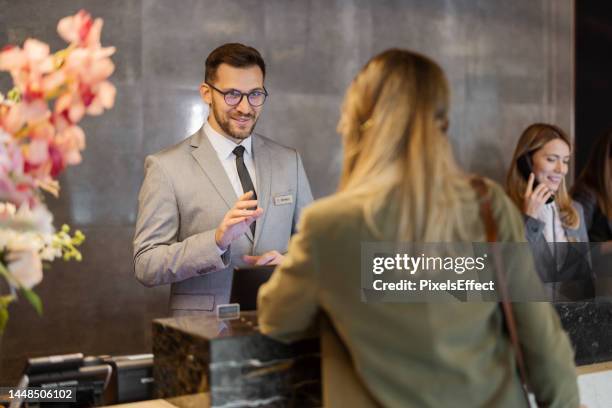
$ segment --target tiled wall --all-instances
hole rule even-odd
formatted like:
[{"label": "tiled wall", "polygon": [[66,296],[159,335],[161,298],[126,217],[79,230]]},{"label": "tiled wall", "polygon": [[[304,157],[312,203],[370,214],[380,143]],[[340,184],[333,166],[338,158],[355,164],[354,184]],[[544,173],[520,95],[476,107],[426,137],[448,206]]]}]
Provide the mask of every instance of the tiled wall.
[{"label": "tiled wall", "polygon": [[[353,76],[370,56],[389,47],[406,47],[431,55],[445,68],[452,84],[451,136],[461,164],[501,181],[520,131],[532,121],[552,121],[571,131],[573,114],[572,2],[568,0],[430,0],[367,1],[363,0],[93,0],[76,2],[68,0],[0,0],[0,44],[20,43],[30,35],[48,42],[56,49],[63,44],[55,32],[56,21],[82,7],[105,20],[103,43],[118,47],[113,82],[119,87],[115,109],[102,117],[88,118],[84,124],[88,139],[83,163],[65,172],[60,200],[48,200],[56,216],[56,226],[66,221],[87,233],[83,263],[55,263],[45,274],[44,281],[37,289],[45,304],[44,318],[40,318],[23,302],[11,308],[12,318],[0,347],[0,383],[10,383],[21,369],[25,356],[79,351],[90,354],[140,353],[150,351],[150,319],[166,314],[167,288],[145,289],[133,278],[131,248],[137,194],[143,175],[144,156],[181,140],[199,127],[208,112],[197,95],[206,55],[219,44],[231,41],[249,43],[261,51],[269,67],[266,85],[271,93],[257,130],[282,143],[300,149],[316,197],[333,192],[340,168],[341,148],[335,129],[343,93]],[[1,77],[0,89],[6,90],[8,82]]]}]

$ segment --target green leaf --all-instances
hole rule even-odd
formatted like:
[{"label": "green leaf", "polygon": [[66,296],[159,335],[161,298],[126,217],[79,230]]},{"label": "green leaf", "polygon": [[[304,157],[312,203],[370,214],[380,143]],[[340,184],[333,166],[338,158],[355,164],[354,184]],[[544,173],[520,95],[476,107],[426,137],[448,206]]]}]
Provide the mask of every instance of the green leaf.
[{"label": "green leaf", "polygon": [[0,305],[0,335],[2,335],[7,324],[9,319],[9,315],[7,306],[5,305]]},{"label": "green leaf", "polygon": [[39,315],[42,315],[43,311],[43,309],[42,302],[39,296],[33,291],[28,289],[22,288],[22,293],[31,304]]},{"label": "green leaf", "polygon": [[15,297],[11,295],[3,295],[5,296],[0,296],[0,307],[2,307],[7,308],[10,303],[15,300]]}]

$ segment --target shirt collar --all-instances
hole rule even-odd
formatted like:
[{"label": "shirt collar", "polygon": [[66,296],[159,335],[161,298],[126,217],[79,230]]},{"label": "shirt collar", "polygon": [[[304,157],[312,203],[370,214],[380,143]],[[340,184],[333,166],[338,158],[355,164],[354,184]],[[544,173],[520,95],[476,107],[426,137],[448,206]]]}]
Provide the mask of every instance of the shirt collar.
[{"label": "shirt collar", "polygon": [[243,140],[240,144],[236,144],[231,140],[214,130],[207,120],[203,129],[213,147],[219,157],[224,160],[230,158],[233,154],[233,150],[239,145],[243,146],[247,155],[251,156],[252,141],[252,137],[250,136]]}]

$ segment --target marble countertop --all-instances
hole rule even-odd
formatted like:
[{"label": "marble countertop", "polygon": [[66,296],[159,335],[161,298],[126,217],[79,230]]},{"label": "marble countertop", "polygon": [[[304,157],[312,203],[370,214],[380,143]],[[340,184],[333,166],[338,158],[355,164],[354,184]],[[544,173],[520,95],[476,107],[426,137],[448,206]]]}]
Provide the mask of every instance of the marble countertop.
[{"label": "marble countertop", "polygon": [[153,372],[156,386],[156,396],[167,401],[176,396],[209,393],[211,405],[221,407],[244,406],[246,401],[251,406],[321,406],[320,344],[318,338],[312,338],[289,344],[280,342],[259,333],[256,312],[242,312],[237,319],[221,320],[213,315],[195,315],[153,320],[153,352],[155,356]]}]

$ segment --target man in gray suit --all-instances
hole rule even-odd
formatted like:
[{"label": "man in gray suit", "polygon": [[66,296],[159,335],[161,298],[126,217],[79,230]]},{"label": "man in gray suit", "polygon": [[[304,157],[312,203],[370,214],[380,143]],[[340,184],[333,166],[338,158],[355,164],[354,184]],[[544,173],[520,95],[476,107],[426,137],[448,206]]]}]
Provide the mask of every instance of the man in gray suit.
[{"label": "man in gray suit", "polygon": [[214,50],[207,58],[205,66],[205,80],[200,87],[201,97],[209,106],[209,117],[204,126],[186,140],[145,158],[145,177],[139,195],[139,207],[134,240],[135,275],[140,282],[147,286],[171,284],[170,308],[173,315],[214,312],[217,305],[228,303],[234,267],[250,264],[277,264],[281,262],[301,211],[313,199],[299,153],[253,132],[268,93],[264,87],[265,63],[256,49],[239,44],[225,44]]}]

